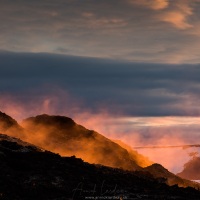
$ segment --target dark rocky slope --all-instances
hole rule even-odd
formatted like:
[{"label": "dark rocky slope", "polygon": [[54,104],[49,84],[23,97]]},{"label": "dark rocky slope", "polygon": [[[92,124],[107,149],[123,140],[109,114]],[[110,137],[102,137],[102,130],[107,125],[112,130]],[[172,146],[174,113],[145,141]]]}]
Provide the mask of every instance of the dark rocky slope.
[{"label": "dark rocky slope", "polygon": [[[172,199],[200,199],[200,192],[192,188],[180,188],[176,186],[170,187],[163,183],[161,179],[154,179],[151,174],[147,172],[133,172],[110,168],[99,165],[94,165],[86,163],[81,160],[74,157],[62,157],[57,154],[52,153],[48,151],[44,151],[34,146],[14,138],[4,136],[0,134],[0,200],[7,200],[66,200],[95,199],[96,196],[100,199]],[[27,151],[23,151],[25,147]]]},{"label": "dark rocky slope", "polygon": [[170,172],[161,165],[156,163],[143,169],[143,171],[146,171],[152,174],[154,178],[160,178],[167,184],[171,186],[176,184],[181,187],[185,187],[189,186],[193,187],[197,189],[199,189],[199,184],[196,183],[192,181],[187,180],[181,177]]}]

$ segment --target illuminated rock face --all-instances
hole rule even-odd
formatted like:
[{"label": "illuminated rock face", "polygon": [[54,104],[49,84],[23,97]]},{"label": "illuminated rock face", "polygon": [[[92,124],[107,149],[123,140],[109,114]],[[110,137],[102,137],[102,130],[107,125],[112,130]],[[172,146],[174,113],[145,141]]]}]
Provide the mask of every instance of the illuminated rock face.
[{"label": "illuminated rock face", "polygon": [[29,118],[23,121],[22,126],[32,134],[27,137],[29,142],[33,143],[46,149],[60,154],[64,156],[74,156],[81,158],[85,161],[90,163],[101,164],[107,166],[125,169],[126,170],[137,170],[142,169],[130,155],[127,150],[123,148],[119,145],[98,133],[92,130],[89,130],[82,126],[77,124],[71,119],[63,116],[58,116],[40,115],[38,116]]},{"label": "illuminated rock face", "polygon": [[8,134],[8,135],[20,138],[35,145],[45,149],[53,152],[58,153],[63,156],[75,156],[83,159],[83,160],[91,163],[100,164],[112,167],[120,168],[128,170],[137,170],[142,169],[136,162],[129,154],[127,150],[105,137],[95,131],[89,130],[82,126],[77,124],[71,119],[67,117],[61,116],[57,116],[41,115],[34,117],[29,118],[23,121],[22,126],[19,125],[15,120],[3,113],[0,123],[5,125],[1,127],[8,127],[6,128],[1,128],[1,132]]}]

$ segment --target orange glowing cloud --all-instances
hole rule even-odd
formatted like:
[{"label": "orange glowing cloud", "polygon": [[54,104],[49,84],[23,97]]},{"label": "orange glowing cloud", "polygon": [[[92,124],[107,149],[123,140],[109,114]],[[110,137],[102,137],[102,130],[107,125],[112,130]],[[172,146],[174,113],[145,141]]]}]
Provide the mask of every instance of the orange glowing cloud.
[{"label": "orange glowing cloud", "polygon": [[134,0],[129,0],[130,3],[143,6],[156,10],[161,10],[167,8],[169,4],[168,0],[138,0],[140,1]]},{"label": "orange glowing cloud", "polygon": [[162,15],[161,18],[162,21],[167,22],[172,24],[176,27],[180,29],[185,29],[193,27],[192,25],[187,22],[187,18],[190,13],[188,13],[177,11],[171,11],[169,12],[168,12]]},{"label": "orange glowing cloud", "polygon": [[169,3],[171,4],[169,8],[163,12],[159,14],[158,15],[158,19],[162,21],[167,22],[171,24],[177,28],[180,29],[185,29],[193,27],[188,21],[188,17],[192,15],[193,15],[192,7],[190,6],[191,2],[190,2],[186,0],[177,0]]},{"label": "orange glowing cloud", "polygon": [[155,11],[154,15],[156,20],[157,20],[169,23],[179,29],[185,29],[193,27],[187,20],[189,16],[193,14],[192,9],[190,5],[191,1],[190,2],[186,0],[178,0],[174,1],[164,0],[142,0],[138,1],[130,0],[129,2],[135,5],[143,6],[153,10]]}]

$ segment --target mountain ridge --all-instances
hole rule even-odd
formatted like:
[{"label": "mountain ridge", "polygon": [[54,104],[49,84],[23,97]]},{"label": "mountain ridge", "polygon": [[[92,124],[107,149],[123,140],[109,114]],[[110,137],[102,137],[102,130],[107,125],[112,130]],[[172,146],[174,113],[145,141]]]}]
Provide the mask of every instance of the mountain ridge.
[{"label": "mountain ridge", "polygon": [[[48,144],[45,148],[52,151],[60,154],[64,156],[70,156],[74,155],[83,159],[84,161],[96,164],[102,164],[106,166],[122,168],[126,170],[138,170],[142,168],[130,157],[130,156],[127,150],[123,148],[119,145],[93,130],[89,130],[82,126],[77,124],[70,118],[63,116],[52,116],[44,114],[40,115],[26,119],[21,124],[26,130],[33,131],[36,136],[42,133],[44,137],[44,141],[48,138]],[[43,146],[40,141],[38,141],[37,146]]]},{"label": "mountain ridge", "polygon": [[[22,126],[18,124],[14,123],[14,128],[18,127],[21,132],[22,130],[22,139],[25,138],[25,141],[40,147],[47,150],[61,155],[62,156],[75,156],[82,159],[87,162],[94,164],[98,164],[115,168],[120,168],[124,170],[135,171],[139,171],[145,173],[151,173],[154,178],[164,178],[165,182],[171,185],[178,185],[182,187],[190,186],[196,188],[200,186],[190,181],[184,181],[183,179],[179,178],[170,172],[166,174],[166,170],[164,167],[158,168],[162,170],[160,170],[160,174],[154,172],[157,170],[158,171],[157,165],[152,165],[148,167],[143,168],[137,164],[137,163],[129,153],[128,151],[119,145],[107,138],[96,132],[92,130],[89,130],[82,126],[77,124],[70,118],[63,116],[51,116],[44,114],[29,118],[23,121]],[[19,135],[19,133],[9,131],[16,130],[11,127],[7,131],[6,129],[6,134],[13,136],[14,134]],[[4,116],[3,120],[7,119]],[[0,124],[3,122],[0,120]]]}]

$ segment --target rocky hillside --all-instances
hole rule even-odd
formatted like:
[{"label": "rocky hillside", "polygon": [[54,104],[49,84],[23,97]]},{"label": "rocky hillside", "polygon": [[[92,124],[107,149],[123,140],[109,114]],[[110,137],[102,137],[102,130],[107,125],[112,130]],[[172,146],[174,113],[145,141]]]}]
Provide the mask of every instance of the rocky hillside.
[{"label": "rocky hillside", "polygon": [[156,163],[143,169],[143,171],[144,171],[148,172],[152,174],[154,178],[160,178],[164,181],[163,182],[171,186],[176,184],[181,187],[185,187],[189,186],[193,187],[197,189],[199,189],[199,184],[192,181],[187,180],[182,178],[177,175],[174,174],[170,172],[161,165]]},{"label": "rocky hillside", "polygon": [[[61,157],[60,155],[52,153],[48,151],[44,151],[27,143],[17,139],[3,135],[0,135],[0,199],[3,200],[59,200],[72,200],[95,199],[95,197],[101,199],[165,199],[200,199],[200,192],[192,188],[180,188],[176,186],[169,186],[163,183],[161,179],[155,179],[149,172],[135,171],[127,171],[101,166],[103,165],[92,165],[74,157]],[[26,147],[26,151],[22,150]]]},{"label": "rocky hillside", "polygon": [[82,126],[77,124],[71,119],[63,116],[58,116],[41,115],[29,118],[23,121],[22,126],[29,132],[29,136],[27,136],[27,141],[36,145],[44,148],[50,151],[58,153],[63,156],[75,156],[82,159],[87,162],[91,163],[100,164],[111,167],[120,168],[127,170],[140,170],[141,168],[131,156],[128,151],[112,141],[98,133],[94,131],[86,129]]},{"label": "rocky hillside", "polygon": [[0,113],[1,117],[0,124],[1,124],[0,131],[12,136],[18,137],[39,147],[47,150],[58,154],[62,156],[75,156],[82,159],[87,162],[127,170],[132,171],[139,171],[152,174],[154,178],[159,178],[164,183],[171,185],[178,185],[184,187],[190,186],[195,188],[199,186],[192,182],[182,179],[169,172],[163,167],[157,164],[154,164],[143,169],[142,161],[146,164],[151,164],[149,160],[135,151],[128,148],[128,147],[121,144],[121,146],[98,133],[87,129],[82,126],[77,124],[70,118],[62,116],[57,116],[41,115],[24,120],[21,126],[14,120],[10,117],[3,113]]}]

